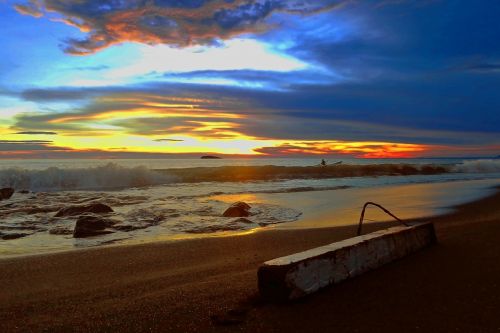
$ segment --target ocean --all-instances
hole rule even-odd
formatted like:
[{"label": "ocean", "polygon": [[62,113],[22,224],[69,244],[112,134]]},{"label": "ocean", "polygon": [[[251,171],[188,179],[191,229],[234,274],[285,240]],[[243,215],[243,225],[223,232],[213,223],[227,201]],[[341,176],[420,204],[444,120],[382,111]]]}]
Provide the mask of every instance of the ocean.
[{"label": "ocean", "polygon": [[[232,235],[269,229],[329,227],[356,223],[362,206],[367,201],[374,201],[384,205],[402,219],[407,219],[445,213],[453,206],[480,198],[493,192],[500,183],[500,159],[328,159],[326,167],[319,166],[319,158],[255,158],[251,159],[50,160],[0,160],[0,187],[13,187],[17,191],[11,198],[0,202],[0,256],[9,256],[61,251],[99,246],[131,244],[157,241]],[[114,210],[105,216],[117,224],[106,234],[85,238],[73,238],[73,232],[78,216],[56,217],[58,211],[66,207],[101,202]],[[244,201],[251,206],[251,215],[245,218],[222,217],[223,211],[236,201]],[[372,222],[389,219],[376,211],[369,211]]]}]

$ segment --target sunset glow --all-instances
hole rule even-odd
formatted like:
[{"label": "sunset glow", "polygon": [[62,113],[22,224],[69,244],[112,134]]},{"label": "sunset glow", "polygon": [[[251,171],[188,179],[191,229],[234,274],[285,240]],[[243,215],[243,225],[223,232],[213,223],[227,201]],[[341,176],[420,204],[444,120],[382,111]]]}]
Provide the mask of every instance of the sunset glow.
[{"label": "sunset glow", "polygon": [[498,332],[500,227],[500,1],[432,0],[0,0],[0,283],[0,333],[49,332],[298,332]]},{"label": "sunset glow", "polygon": [[[458,21],[463,12],[448,10],[446,4],[429,4],[419,7],[402,1],[374,3],[275,1],[264,4],[258,1],[201,1],[194,4],[174,5],[167,1],[137,5],[133,2],[102,4],[82,0],[78,5],[50,0],[30,1],[8,1],[0,4],[5,42],[0,54],[4,60],[0,68],[0,148],[3,157],[80,157],[119,156],[124,153],[137,157],[155,155],[212,153],[224,155],[267,156],[316,156],[325,155],[369,158],[455,156],[488,156],[497,154],[500,143],[498,133],[498,96],[487,87],[470,95],[470,86],[494,87],[498,82],[498,49],[484,47],[471,55],[461,46],[472,43],[450,37],[442,53],[432,34],[422,31],[423,40],[412,28],[422,15],[436,16],[443,11],[451,12]],[[449,25],[441,33],[479,41],[479,37],[461,33],[462,25]],[[434,53],[432,64],[426,55],[430,50]],[[409,16],[401,22],[401,13]]]}]

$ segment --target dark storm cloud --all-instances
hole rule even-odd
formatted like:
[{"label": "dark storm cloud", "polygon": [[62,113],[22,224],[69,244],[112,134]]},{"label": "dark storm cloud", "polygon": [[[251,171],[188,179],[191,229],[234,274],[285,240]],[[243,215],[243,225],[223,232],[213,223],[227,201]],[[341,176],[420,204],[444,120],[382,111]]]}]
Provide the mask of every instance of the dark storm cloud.
[{"label": "dark storm cloud", "polygon": [[167,44],[181,47],[196,44],[208,44],[245,33],[259,33],[271,28],[264,20],[276,12],[292,14],[310,14],[325,11],[340,6],[349,0],[200,0],[182,1],[160,0],[147,1],[143,0],[121,1],[112,0],[102,1],[93,0],[71,1],[49,0],[31,0],[22,2],[15,6],[19,13],[36,17],[51,16],[55,13],[61,15],[57,20],[78,28],[87,35],[82,39],[67,38],[65,49],[67,53],[79,55],[90,54],[114,44],[125,42],[139,42],[149,44]]},{"label": "dark storm cloud", "polygon": [[[287,31],[275,31],[267,37],[277,42],[283,39],[295,41],[288,52],[301,60],[319,65],[348,79],[332,85],[292,85],[291,89],[294,93],[280,93],[268,98],[255,99],[269,109],[285,109],[291,116],[305,119],[350,121],[397,128],[448,133],[456,132],[457,141],[478,140],[472,133],[483,133],[481,140],[498,142],[500,115],[500,97],[495,91],[500,82],[498,62],[500,58],[500,27],[496,13],[500,12],[500,2],[481,3],[462,1],[432,1],[421,7],[414,2],[392,1],[374,11],[364,1],[358,6],[350,6],[341,11],[329,12],[319,30],[313,29],[319,22],[293,22]],[[428,137],[424,139],[436,142],[451,140],[447,134],[440,138]],[[390,131],[376,135],[396,138],[401,136]],[[356,136],[354,129],[350,136]]]}]

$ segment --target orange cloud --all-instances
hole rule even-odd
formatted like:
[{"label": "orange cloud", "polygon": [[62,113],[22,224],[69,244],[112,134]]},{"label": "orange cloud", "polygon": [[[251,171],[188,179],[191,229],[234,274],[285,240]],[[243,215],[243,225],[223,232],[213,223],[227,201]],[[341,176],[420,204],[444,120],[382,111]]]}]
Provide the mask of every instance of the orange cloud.
[{"label": "orange cloud", "polygon": [[166,44],[181,47],[198,44],[209,44],[219,39],[228,39],[234,36],[246,33],[259,33],[271,28],[264,20],[276,12],[292,14],[313,14],[333,9],[349,2],[348,0],[305,1],[301,0],[268,0],[264,2],[259,0],[203,0],[195,2],[167,1],[117,1],[102,3],[95,1],[30,0],[14,6],[19,13],[38,17],[47,16],[54,21],[58,21],[77,28],[88,35],[83,39],[68,39],[65,51],[76,56],[90,54],[115,44],[125,42],[136,42],[148,44]]},{"label": "orange cloud", "polygon": [[303,141],[299,142],[292,142],[281,144],[277,146],[257,148],[256,152],[268,155],[350,155],[354,157],[369,158],[400,158],[413,157],[418,153],[426,151],[430,148],[424,145],[397,143],[375,142],[359,142],[337,141]]}]

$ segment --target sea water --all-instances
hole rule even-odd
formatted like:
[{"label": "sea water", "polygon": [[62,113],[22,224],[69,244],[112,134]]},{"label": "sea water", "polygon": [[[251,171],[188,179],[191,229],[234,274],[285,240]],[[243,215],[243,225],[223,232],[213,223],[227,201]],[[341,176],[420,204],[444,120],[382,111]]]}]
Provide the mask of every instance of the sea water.
[{"label": "sea water", "polygon": [[[0,256],[48,252],[110,244],[127,244],[153,241],[216,236],[274,228],[310,228],[351,224],[356,222],[356,215],[365,201],[375,201],[385,205],[403,219],[442,213],[452,206],[479,198],[492,192],[495,186],[500,185],[500,160],[482,159],[342,160],[342,165],[352,165],[354,169],[368,165],[398,165],[403,164],[445,166],[448,172],[436,174],[391,175],[323,178],[301,178],[287,177],[288,167],[318,168],[318,159],[261,159],[229,159],[211,160],[189,159],[135,160],[0,160],[0,187],[11,186],[25,193],[16,192],[11,199],[0,202],[0,236],[17,234],[20,238],[0,241]],[[79,239],[73,238],[72,233],[77,217],[54,217],[60,208],[96,202],[109,205],[115,211],[107,217],[132,228],[127,231],[117,231],[111,234]],[[221,181],[219,172],[214,172],[215,179],[206,179],[207,171],[219,171],[221,167],[243,166],[256,168],[270,165],[282,167],[279,179],[236,181]],[[232,202],[245,201],[251,205],[251,216],[243,219],[221,217],[224,211]],[[183,182],[171,169],[185,169],[205,175],[201,182]],[[373,211],[370,218],[378,221],[388,219]],[[340,162],[332,159],[328,163]]]}]

